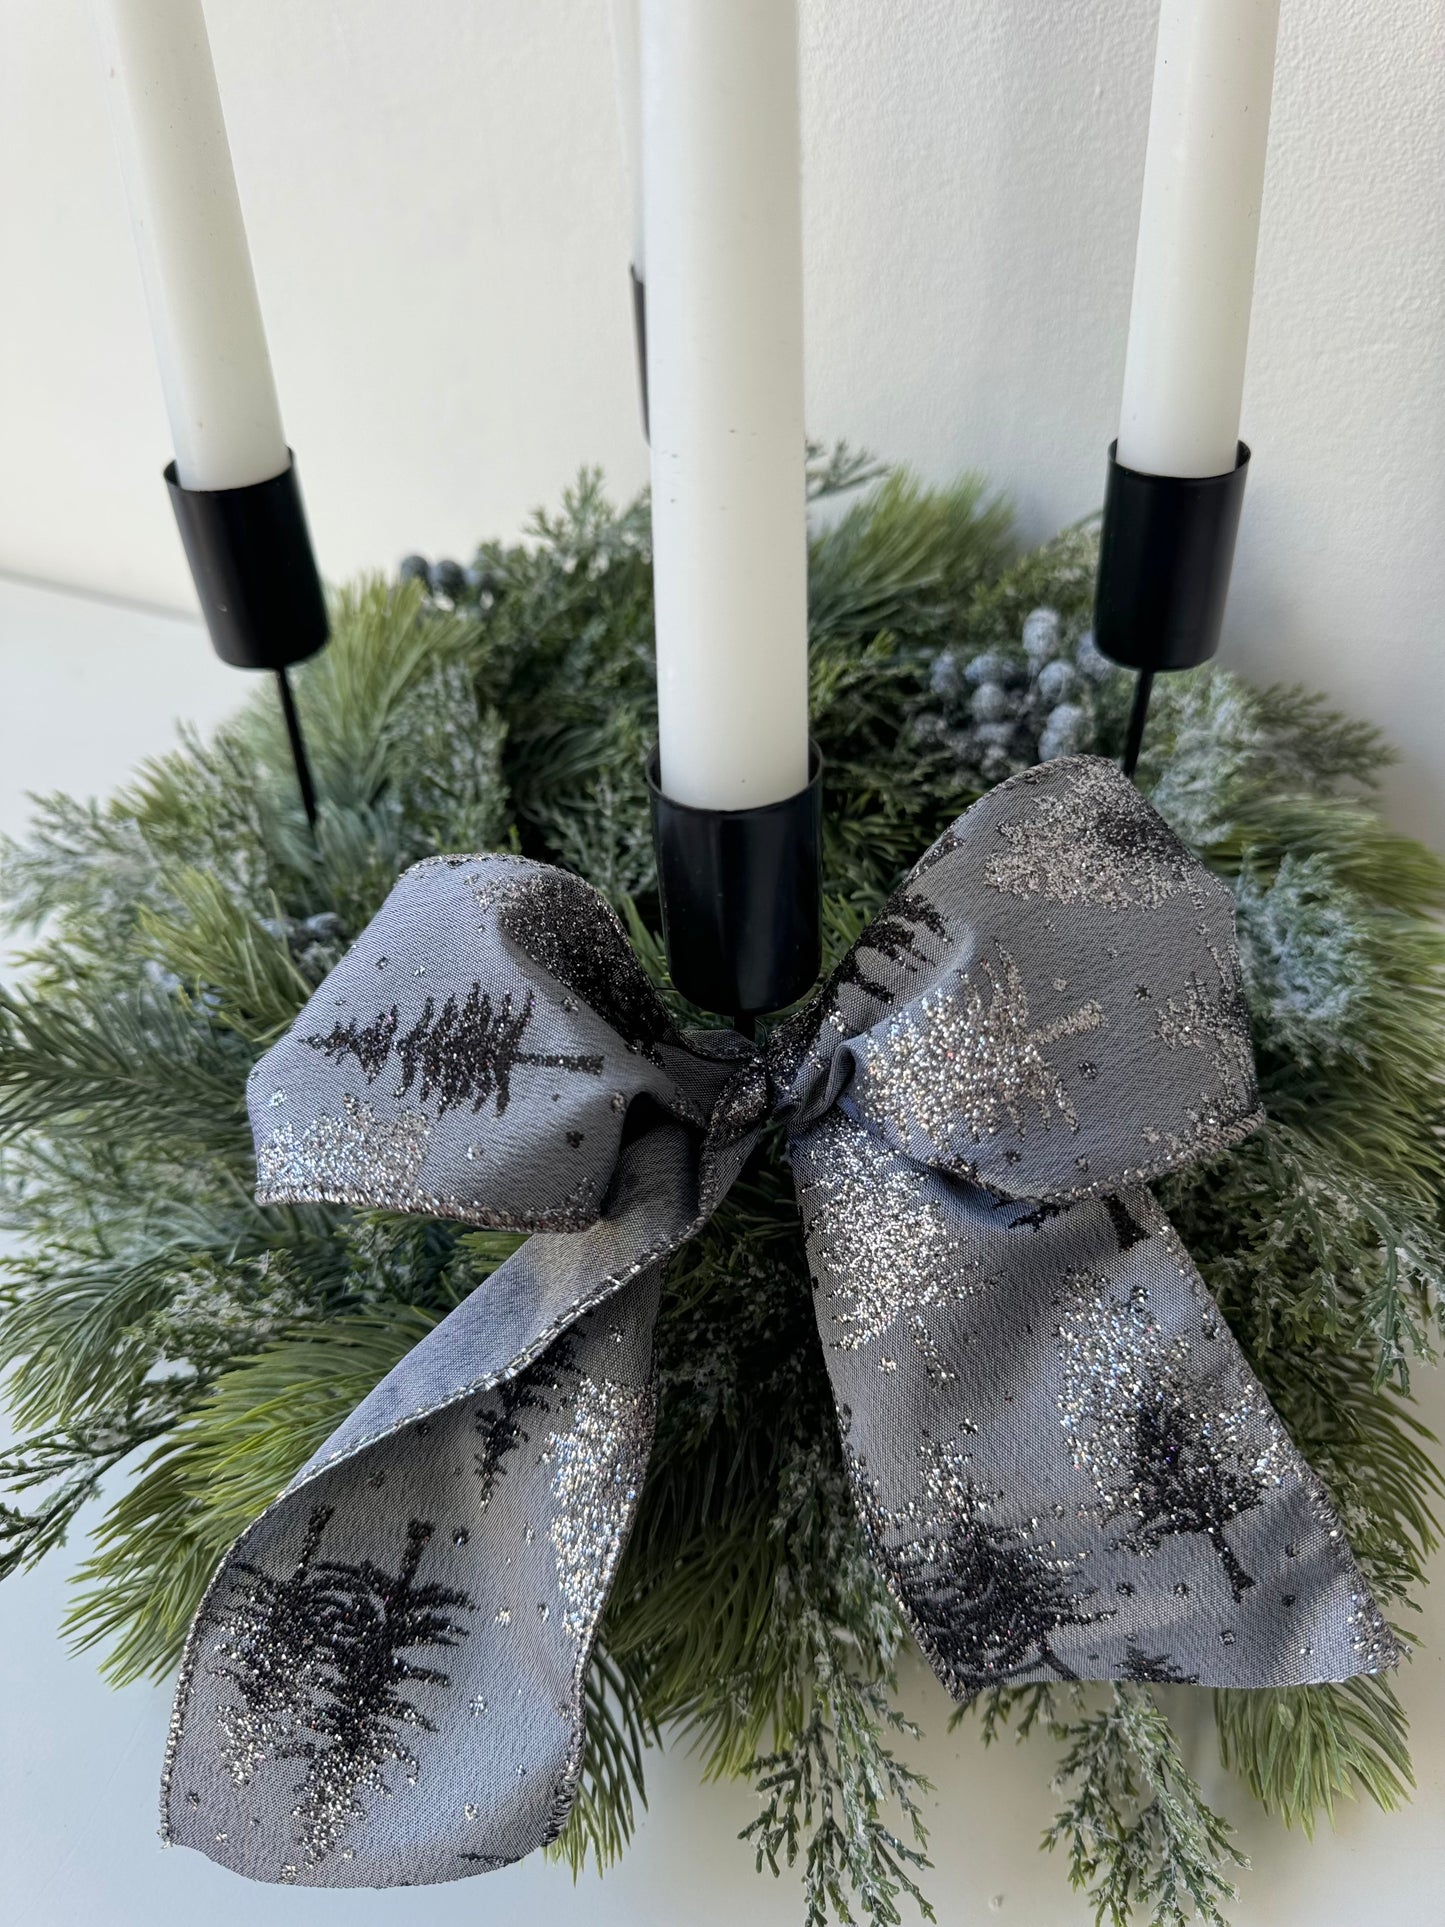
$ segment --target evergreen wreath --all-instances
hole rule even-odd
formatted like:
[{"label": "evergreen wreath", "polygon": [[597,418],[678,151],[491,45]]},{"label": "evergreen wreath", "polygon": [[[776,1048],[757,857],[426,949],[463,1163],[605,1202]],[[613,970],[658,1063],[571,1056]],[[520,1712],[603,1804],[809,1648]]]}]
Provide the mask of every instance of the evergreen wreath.
[{"label": "evergreen wreath", "polygon": [[[515,1247],[516,1239],[446,1223],[330,1207],[257,1207],[245,1077],[411,862],[440,851],[514,848],[576,870],[606,894],[677,1014],[660,946],[643,768],[654,719],[649,512],[644,499],[617,513],[587,474],[524,544],[484,544],[470,567],[410,558],[397,585],[369,581],[337,598],[332,645],[297,677],[324,809],[313,841],[299,807],[279,719],[261,698],[216,733],[151,763],[110,803],[40,800],[30,840],[3,852],[6,919],[41,931],[0,1011],[3,1216],[29,1252],[4,1264],[0,1340],[21,1441],[0,1457],[0,1573],[36,1562],[123,1460],[132,1476],[98,1531],[66,1626],[118,1683],[171,1668],[210,1571],[235,1536],[394,1363]],[[1234,892],[1268,1124],[1225,1158],[1163,1184],[1162,1201],[1295,1439],[1328,1486],[1371,1585],[1398,1617],[1417,1602],[1443,1484],[1410,1399],[1410,1366],[1435,1354],[1445,1267],[1441,1146],[1445,865],[1379,821],[1367,793],[1386,755],[1375,733],[1298,690],[1258,690],[1217,669],[1162,684],[1138,778],[1157,809]],[[645,1754],[671,1726],[699,1741],[705,1771],[752,1778],[761,1808],[745,1834],[760,1867],[802,1863],[806,1921],[895,1921],[927,1865],[921,1779],[899,1749],[912,1730],[893,1700],[902,1627],[858,1536],[814,1330],[799,1222],[775,1141],[669,1270],[656,1342],[660,1416],[644,1501],[592,1663],[584,1783],[558,1851],[577,1869],[621,1854],[642,1801]],[[1129,689],[1087,634],[1096,544],[1087,526],[1020,557],[1005,508],[973,481],[936,493],[841,450],[812,459],[811,634],[813,728],[825,756],[826,964],[851,944],[920,850],[983,788],[1043,757],[1120,750]],[[994,1690],[975,1703],[983,1737],[1051,1737],[1062,1806],[1046,1836],[1103,1921],[1223,1922],[1237,1852],[1193,1782],[1149,1683]],[[1347,1791],[1393,1807],[1411,1782],[1405,1716],[1388,1679],[1212,1696],[1223,1756],[1270,1811],[1307,1829]]]}]

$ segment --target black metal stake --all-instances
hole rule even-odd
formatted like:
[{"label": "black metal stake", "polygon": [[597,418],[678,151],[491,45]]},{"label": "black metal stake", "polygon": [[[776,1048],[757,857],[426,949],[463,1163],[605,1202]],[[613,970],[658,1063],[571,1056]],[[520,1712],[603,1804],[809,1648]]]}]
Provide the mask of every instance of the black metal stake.
[{"label": "black metal stake", "polygon": [[219,658],[235,667],[275,672],[298,786],[308,822],[314,831],[317,821],[316,792],[287,672],[290,666],[314,655],[327,643],[329,628],[325,597],[312,550],[294,459],[282,473],[259,483],[218,490],[193,490],[180,483],[174,461],[164,474],[208,633]]},{"label": "black metal stake", "polygon": [[297,782],[308,823],[314,833],[317,825],[317,807],[315,791],[302,731],[286,666],[280,666],[275,671]]},{"label": "black metal stake", "polygon": [[644,438],[650,442],[650,410],[647,357],[646,285],[635,266],[629,269],[642,425]]},{"label": "black metal stake", "polygon": [[1131,779],[1135,774],[1142,743],[1155,673],[1152,669],[1141,669],[1137,676],[1122,764],[1123,773]]}]

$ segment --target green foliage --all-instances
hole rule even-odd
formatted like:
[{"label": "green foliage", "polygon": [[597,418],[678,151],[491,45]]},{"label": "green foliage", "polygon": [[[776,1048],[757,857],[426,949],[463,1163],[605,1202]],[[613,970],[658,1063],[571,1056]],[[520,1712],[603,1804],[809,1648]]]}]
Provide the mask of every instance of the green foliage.
[{"label": "green foliage", "polygon": [[[1155,1927],[1181,1927],[1191,1916],[1214,1927],[1227,1927],[1220,1906],[1237,1895],[1226,1871],[1248,1864],[1231,1843],[1228,1823],[1208,1806],[1184,1765],[1176,1737],[1162,1708],[1146,1688],[1121,1682],[1106,1689],[1049,1685],[994,1689],[976,1702],[984,1746],[997,1743],[1011,1726],[1018,1742],[1041,1732],[1061,1750],[1054,1783],[1065,1801],[1043,1838],[1045,1849],[1066,1849],[1071,1885],[1088,1893],[1097,1927],[1125,1927],[1143,1909]],[[1227,1695],[1246,1701],[1252,1694]]]},{"label": "green foliage", "polygon": [[[849,1673],[819,1672],[809,1714],[784,1748],[748,1763],[765,1805],[741,1836],[755,1844],[758,1871],[766,1864],[775,1876],[803,1856],[806,1927],[821,1927],[830,1918],[851,1922],[850,1900],[867,1918],[888,1924],[900,1922],[899,1897],[906,1894],[926,1920],[936,1919],[913,1874],[929,1864],[922,1850],[927,1838],[918,1797],[929,1790],[928,1784],[881,1741],[890,1731],[916,1738],[916,1730],[892,1705],[883,1682],[861,1682]],[[911,1841],[904,1840],[885,1819],[889,1801],[897,1806],[910,1830]]]},{"label": "green foliage", "polygon": [[1403,1804],[1414,1781],[1404,1737],[1404,1718],[1392,1684],[1383,1677],[1363,1677],[1330,1687],[1302,1687],[1291,1691],[1217,1692],[1214,1697],[1221,1752],[1226,1765],[1234,1766],[1266,1809],[1312,1836],[1316,1816],[1322,1812],[1333,1822],[1335,1796],[1362,1790],[1386,1811]]},{"label": "green foliage", "polygon": [[138,1476],[95,1535],[95,1550],[80,1569],[81,1592],[66,1622],[78,1645],[109,1644],[104,1670],[117,1685],[163,1669],[172,1662],[205,1584],[228,1545],[272,1500],[363,1397],[435,1324],[433,1313],[394,1302],[383,1311],[338,1318],[284,1336],[220,1374],[210,1389],[142,1464]]},{"label": "green foliage", "polygon": [[1228,1824],[1209,1808],[1186,1770],[1168,1719],[1146,1690],[1122,1682],[1112,1689],[1111,1704],[1097,1712],[1076,1704],[1071,1716],[1051,1715],[1050,1734],[1065,1747],[1057,1773],[1065,1802],[1045,1836],[1046,1847],[1067,1849],[1070,1885],[1087,1891],[1097,1926],[1123,1927],[1141,1909],[1159,1927],[1182,1927],[1191,1915],[1213,1927],[1226,1927],[1220,1904],[1238,1896],[1221,1869],[1246,1863],[1230,1843]]},{"label": "green foliage", "polygon": [[[189,737],[105,804],[41,798],[26,844],[5,848],[0,886],[11,926],[38,931],[0,1008],[0,1207],[27,1252],[0,1271],[0,1350],[21,1438],[0,1460],[0,1573],[40,1559],[98,1492],[109,1498],[68,1624],[120,1680],[170,1667],[215,1559],[394,1362],[514,1247],[510,1238],[338,1208],[258,1209],[243,1098],[245,1075],[413,861],[448,848],[510,847],[577,868],[608,894],[667,998],[641,763],[654,732],[650,531],[645,501],[616,512],[587,474],[524,543],[483,545],[454,599],[370,581],[336,599],[333,644],[295,678],[323,804],[317,838],[306,832],[274,703],[265,693],[205,743]],[[1417,1601],[1443,1487],[1410,1398],[1410,1367],[1435,1356],[1445,1264],[1440,1156],[1445,874],[1436,857],[1382,827],[1365,793],[1384,756],[1375,735],[1309,696],[1202,672],[1159,687],[1141,778],[1163,812],[1234,890],[1269,1125],[1226,1159],[1163,1186],[1163,1199],[1290,1428],[1337,1501],[1367,1573],[1399,1617]],[[746,1834],[761,1867],[800,1866],[807,1919],[897,1921],[924,1865],[923,1798],[892,1692],[901,1626],[857,1532],[816,1338],[791,1182],[771,1141],[711,1225],[670,1267],[657,1332],[659,1431],[642,1505],[587,1678],[588,1740],[578,1801],[557,1850],[575,1869],[616,1859],[644,1802],[644,1759],[666,1725],[691,1739],[705,1774],[752,1778],[761,1806]],[[825,935],[838,954],[977,785],[946,707],[984,651],[1025,686],[1024,620],[1051,607],[1081,675],[1095,550],[1087,527],[1015,558],[1005,512],[974,482],[934,492],[843,450],[814,458],[810,614],[813,726],[826,758]],[[1106,1704],[1044,1688],[985,1700],[983,1729],[1051,1735],[1064,1752],[1056,1843],[1104,1921],[1221,1919],[1231,1852],[1146,1688],[1121,1687]],[[1265,1806],[1307,1829],[1346,1791],[1392,1805],[1410,1780],[1403,1711],[1387,1684],[1359,1682],[1215,1699],[1224,1756]],[[1082,748],[1117,750],[1129,691],[1094,660]]]},{"label": "green foliage", "polygon": [[599,1875],[618,1860],[631,1837],[638,1808],[645,1808],[644,1750],[660,1743],[661,1734],[647,1707],[641,1687],[603,1646],[595,1651],[584,1684],[588,1741],[579,1785],[566,1828],[547,1850],[550,1856],[567,1863],[576,1878],[591,1861]]}]

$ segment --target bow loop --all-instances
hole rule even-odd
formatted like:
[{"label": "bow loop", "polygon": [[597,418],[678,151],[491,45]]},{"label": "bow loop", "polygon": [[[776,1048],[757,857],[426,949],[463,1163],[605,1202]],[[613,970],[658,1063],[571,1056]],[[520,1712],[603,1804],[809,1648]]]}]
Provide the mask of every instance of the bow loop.
[{"label": "bow loop", "polygon": [[322,1200],[433,1215],[499,1228],[577,1230],[597,1220],[615,1175],[628,1111],[639,1098],[702,1131],[729,1070],[689,1047],[672,1024],[605,899],[578,878],[523,858],[491,856],[431,858],[405,873],[350,951],[313,995],[291,1032],[258,1061],[248,1082],[262,1203]]},{"label": "bow loop", "polygon": [[803,1127],[836,1102],[893,1149],[1008,1196],[1055,1201],[1104,1194],[1222,1152],[1261,1122],[1228,890],[1193,858],[1127,779],[1100,758],[1076,758],[1042,765],[1001,785],[978,802],[932,848],[855,945],[812,1009],[785,1039],[795,1058],[789,1091]]}]

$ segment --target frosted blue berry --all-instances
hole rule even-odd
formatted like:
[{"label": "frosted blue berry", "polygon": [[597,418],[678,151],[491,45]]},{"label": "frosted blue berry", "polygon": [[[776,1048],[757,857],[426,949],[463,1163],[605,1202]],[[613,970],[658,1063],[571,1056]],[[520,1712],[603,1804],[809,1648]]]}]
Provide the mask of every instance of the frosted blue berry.
[{"label": "frosted blue berry", "polygon": [[961,687],[960,669],[956,656],[950,651],[944,651],[936,658],[931,667],[929,680],[932,693],[942,698],[949,699],[958,695]]},{"label": "frosted blue berry", "polygon": [[1020,679],[1018,669],[1008,658],[998,651],[987,651],[970,660],[964,673],[969,684],[976,688],[986,683],[996,683],[1005,686]]},{"label": "frosted blue berry", "polygon": [[1047,719],[1039,740],[1039,753],[1041,762],[1076,753],[1084,746],[1087,719],[1086,712],[1078,705],[1063,702],[1053,709]]},{"label": "frosted blue berry", "polygon": [[1024,650],[1034,668],[1058,655],[1061,647],[1061,619],[1058,611],[1050,608],[1039,608],[1030,613],[1023,624],[1022,641]]},{"label": "frosted blue berry", "polygon": [[981,723],[974,732],[976,741],[985,747],[994,746],[1009,747],[1014,740],[1015,728],[1013,722],[1003,721]]},{"label": "frosted blue berry", "polygon": [[975,690],[970,703],[970,713],[976,723],[996,723],[1009,717],[1012,708],[1007,693],[999,684],[989,682],[981,685]]},{"label": "frosted blue berry", "polygon": [[401,561],[398,572],[401,582],[417,580],[428,586],[430,581],[430,568],[426,558],[418,554],[410,554]]},{"label": "frosted blue berry", "polygon": [[1073,665],[1062,659],[1056,659],[1045,664],[1039,673],[1037,686],[1040,697],[1051,708],[1073,696],[1076,687],[1077,673]]},{"label": "frosted blue berry", "polygon": [[1082,675],[1092,682],[1103,683],[1116,673],[1116,666],[1107,659],[1097,647],[1091,629],[1081,637],[1076,652],[1076,663]]},{"label": "frosted blue berry", "polygon": [[909,732],[915,741],[926,746],[938,745],[944,741],[947,731],[944,719],[936,714],[925,713],[915,717],[909,725]]},{"label": "frosted blue berry", "polygon": [[430,570],[430,584],[433,593],[454,602],[460,599],[466,588],[466,571],[454,560],[442,559],[433,564]]}]

